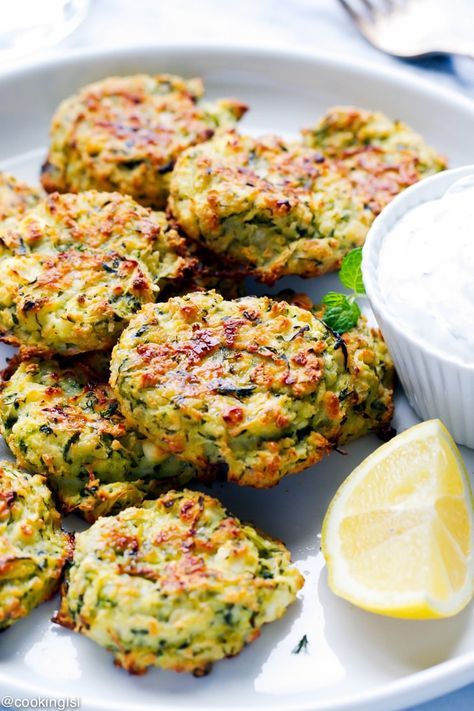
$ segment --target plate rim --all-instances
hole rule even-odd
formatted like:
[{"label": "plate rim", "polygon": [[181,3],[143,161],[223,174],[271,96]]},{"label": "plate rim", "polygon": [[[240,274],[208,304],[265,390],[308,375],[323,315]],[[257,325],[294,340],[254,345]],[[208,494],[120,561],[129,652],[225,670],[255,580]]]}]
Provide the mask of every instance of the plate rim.
[{"label": "plate rim", "polygon": [[[260,59],[271,58],[306,61],[314,61],[342,70],[348,69],[365,73],[381,80],[389,80],[423,90],[432,95],[452,101],[464,109],[474,113],[474,100],[454,88],[440,84],[436,84],[434,80],[417,74],[412,74],[407,68],[388,65],[378,65],[369,60],[329,51],[311,50],[304,48],[295,49],[266,46],[261,47],[246,45],[213,43],[208,46],[200,42],[191,43],[165,42],[159,45],[150,43],[140,44],[120,44],[115,46],[94,47],[90,46],[68,49],[58,49],[53,55],[34,60],[26,58],[14,66],[0,66],[0,82],[27,74],[53,68],[60,64],[72,65],[82,61],[86,62],[94,58],[98,60],[120,56],[125,59],[134,56],[165,53],[178,51],[186,55],[228,55],[244,54],[256,56]],[[350,59],[350,67],[346,66]]]},{"label": "plate rim", "polygon": [[[259,60],[298,61],[322,65],[338,71],[348,70],[352,73],[364,74],[383,83],[402,86],[445,101],[474,116],[474,101],[453,88],[436,83],[431,79],[412,74],[408,69],[373,62],[346,54],[338,54],[328,51],[281,48],[270,46],[259,47],[248,45],[212,43],[208,46],[200,42],[192,43],[169,42],[157,44],[123,44],[98,48],[90,46],[68,50],[60,49],[50,56],[39,59],[28,57],[15,65],[0,67],[0,89],[3,82],[44,71],[52,71],[62,65],[85,65],[100,60],[119,58],[125,61],[153,55],[158,56],[179,52],[184,56],[230,57],[242,55]],[[383,684],[371,691],[324,701],[321,705],[316,701],[294,701],[278,702],[267,707],[276,711],[380,711],[382,703],[384,711],[392,711],[410,705],[427,701],[460,688],[474,681],[474,651],[444,661],[421,671],[410,673],[398,680]],[[0,671],[0,679],[3,694],[11,689],[16,692],[36,694],[45,690],[35,685],[13,682]],[[130,711],[130,704],[115,703],[111,705],[89,696],[81,707],[102,711]],[[262,706],[244,705],[226,706],[228,711],[262,711]],[[173,711],[193,711],[196,707],[188,705],[173,705]],[[137,711],[149,711],[149,705],[133,702],[133,708]],[[51,691],[49,697],[65,698]]]}]

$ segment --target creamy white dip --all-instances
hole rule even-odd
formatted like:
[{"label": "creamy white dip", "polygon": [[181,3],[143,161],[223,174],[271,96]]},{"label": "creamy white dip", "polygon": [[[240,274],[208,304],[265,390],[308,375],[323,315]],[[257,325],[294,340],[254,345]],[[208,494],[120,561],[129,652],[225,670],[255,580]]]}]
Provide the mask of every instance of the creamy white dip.
[{"label": "creamy white dip", "polygon": [[385,238],[379,257],[378,282],[386,308],[403,328],[445,354],[453,356],[467,364],[474,364],[474,175],[458,180],[440,199],[430,201],[415,207],[399,220]]}]

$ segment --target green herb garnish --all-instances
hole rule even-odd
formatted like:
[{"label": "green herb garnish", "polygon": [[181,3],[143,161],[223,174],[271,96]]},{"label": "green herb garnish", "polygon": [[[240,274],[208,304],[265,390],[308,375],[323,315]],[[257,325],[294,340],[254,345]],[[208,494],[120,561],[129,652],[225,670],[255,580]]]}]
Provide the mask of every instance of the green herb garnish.
[{"label": "green herb garnish", "polygon": [[354,249],[345,256],[342,262],[339,274],[339,278],[342,284],[347,288],[351,290],[358,295],[363,295],[366,293],[363,281],[361,265],[362,263],[362,248],[360,247]]},{"label": "green herb garnish", "polygon": [[324,322],[335,331],[339,333],[345,333],[356,325],[361,314],[360,309],[353,296],[348,296],[344,294],[335,292],[330,292],[321,300],[326,307],[323,317]]},{"label": "green herb garnish", "polygon": [[305,633],[296,646],[292,651],[292,654],[298,654],[302,651],[308,652],[307,651],[307,650],[309,642],[306,634]]},{"label": "green herb garnish", "polygon": [[322,298],[322,302],[326,307],[322,320],[332,329],[340,334],[344,333],[356,326],[361,314],[360,308],[356,301],[357,296],[366,294],[362,276],[361,264],[362,260],[362,248],[356,248],[350,252],[344,257],[339,274],[339,278],[343,286],[353,291],[351,295],[335,292],[330,292]]}]

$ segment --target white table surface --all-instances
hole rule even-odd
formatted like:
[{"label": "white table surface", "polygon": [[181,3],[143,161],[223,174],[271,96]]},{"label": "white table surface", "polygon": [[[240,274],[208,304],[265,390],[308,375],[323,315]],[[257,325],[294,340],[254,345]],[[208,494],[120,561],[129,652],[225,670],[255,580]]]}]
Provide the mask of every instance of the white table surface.
[{"label": "white table surface", "polygon": [[[74,33],[54,48],[28,58],[51,56],[69,49],[91,46],[108,46],[186,42],[205,45],[220,44],[290,48],[331,51],[348,58],[355,56],[381,64],[402,66],[406,70],[416,72],[438,82],[442,82],[474,98],[474,61],[463,59],[431,59],[415,65],[387,57],[371,47],[361,38],[335,0],[90,0],[90,10],[84,22]],[[474,37],[474,0],[431,0],[437,12],[443,6],[448,7],[447,21],[454,25],[466,36]],[[474,684],[452,694],[416,707],[416,711],[474,711]]]}]

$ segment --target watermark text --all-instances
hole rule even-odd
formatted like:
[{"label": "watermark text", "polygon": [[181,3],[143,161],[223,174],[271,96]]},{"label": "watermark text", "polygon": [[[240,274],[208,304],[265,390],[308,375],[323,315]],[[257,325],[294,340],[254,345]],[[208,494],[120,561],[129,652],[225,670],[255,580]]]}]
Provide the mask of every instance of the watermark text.
[{"label": "watermark text", "polygon": [[80,697],[49,697],[45,696],[31,697],[15,697],[11,695],[5,695],[0,700],[0,708],[7,709],[55,709],[58,711],[65,711],[68,709],[80,709],[81,705],[81,701]]}]

